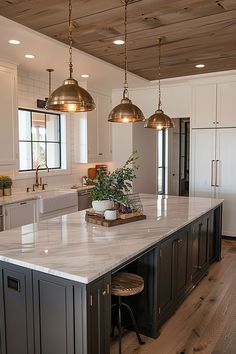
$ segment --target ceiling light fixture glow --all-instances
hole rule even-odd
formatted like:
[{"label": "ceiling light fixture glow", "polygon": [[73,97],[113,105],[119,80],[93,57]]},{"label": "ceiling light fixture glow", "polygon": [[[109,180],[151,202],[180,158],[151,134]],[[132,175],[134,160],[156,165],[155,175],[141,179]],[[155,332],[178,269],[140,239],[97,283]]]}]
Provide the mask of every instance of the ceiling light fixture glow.
[{"label": "ceiling light fixture glow", "polygon": [[25,54],[25,58],[30,59],[34,59],[35,57],[35,55],[31,54]]},{"label": "ceiling light fixture glow", "polygon": [[88,78],[90,76],[87,74],[82,74],[81,77],[84,78]]},{"label": "ceiling light fixture glow", "polygon": [[125,41],[121,39],[116,39],[118,40],[114,40],[113,43],[117,45],[122,45],[126,42]]},{"label": "ceiling light fixture glow", "polygon": [[194,66],[197,68],[204,68],[205,66],[205,64],[198,64]]},{"label": "ceiling light fixture glow", "polygon": [[15,39],[12,39],[8,41],[10,43],[8,44],[17,45],[21,43],[20,41]]}]

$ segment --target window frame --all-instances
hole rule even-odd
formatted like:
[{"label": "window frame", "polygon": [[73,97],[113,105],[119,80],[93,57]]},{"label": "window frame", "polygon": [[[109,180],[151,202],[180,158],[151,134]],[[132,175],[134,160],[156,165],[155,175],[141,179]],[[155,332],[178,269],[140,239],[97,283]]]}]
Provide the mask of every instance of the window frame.
[{"label": "window frame", "polygon": [[[18,144],[20,147],[20,142],[24,142],[31,143],[31,157],[32,169],[20,169],[20,152],[19,155],[19,160],[18,173],[23,173],[32,172],[36,171],[36,168],[33,168],[33,143],[44,143],[46,147],[45,151],[45,155],[46,165],[47,163],[47,144],[53,143],[59,145],[59,167],[50,167],[49,166],[50,170],[58,171],[62,170],[62,142],[61,121],[61,114],[56,112],[46,111],[34,109],[18,107],[18,112],[23,111],[30,112],[30,116],[31,132],[30,134],[31,138],[30,140],[21,140],[18,136]],[[33,140],[32,123],[32,116],[34,112],[39,113],[44,115],[45,123],[45,140]],[[47,141],[46,118],[47,115],[53,115],[58,117],[59,119],[59,129],[58,133],[59,139],[58,141]],[[18,135],[19,133],[19,113],[18,115]],[[40,170],[47,170],[46,166],[45,168],[40,168]]]},{"label": "window frame", "polygon": [[[167,129],[163,129],[159,131],[158,130],[158,135],[157,139],[159,139],[159,134],[163,135],[162,136],[162,156],[161,161],[157,161],[157,194],[160,195],[165,195],[166,193],[167,183],[166,179],[167,175],[166,167],[167,169],[167,151],[166,147],[167,143]],[[162,187],[162,188],[159,192],[158,176],[159,178],[159,171],[161,171]],[[159,145],[160,144],[157,144],[157,150]],[[157,155],[158,157],[158,153],[157,151]]]}]

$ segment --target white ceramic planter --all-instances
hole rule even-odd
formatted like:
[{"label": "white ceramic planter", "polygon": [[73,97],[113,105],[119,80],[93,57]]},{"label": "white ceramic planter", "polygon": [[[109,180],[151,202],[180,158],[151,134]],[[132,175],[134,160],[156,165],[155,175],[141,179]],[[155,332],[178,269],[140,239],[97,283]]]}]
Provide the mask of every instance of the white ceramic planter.
[{"label": "white ceramic planter", "polygon": [[103,201],[95,200],[97,201],[92,201],[92,206],[95,212],[102,213],[106,211],[104,210],[111,209],[113,206],[113,202],[109,200],[101,200]]}]

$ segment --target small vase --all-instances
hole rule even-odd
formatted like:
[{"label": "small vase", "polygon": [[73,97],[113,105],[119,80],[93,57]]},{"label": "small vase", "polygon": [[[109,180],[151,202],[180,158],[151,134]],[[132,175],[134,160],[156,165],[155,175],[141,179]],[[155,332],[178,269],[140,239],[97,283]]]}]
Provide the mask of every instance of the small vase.
[{"label": "small vase", "polygon": [[0,197],[4,196],[3,195],[3,189],[0,189]]},{"label": "small vase", "polygon": [[111,209],[113,206],[113,201],[108,200],[104,200],[98,201],[100,200],[94,200],[96,201],[92,201],[92,206],[95,212],[99,213],[103,213],[106,211],[104,210]]},{"label": "small vase", "polygon": [[12,189],[10,188],[4,188],[3,193],[4,196],[11,196],[12,194]]}]

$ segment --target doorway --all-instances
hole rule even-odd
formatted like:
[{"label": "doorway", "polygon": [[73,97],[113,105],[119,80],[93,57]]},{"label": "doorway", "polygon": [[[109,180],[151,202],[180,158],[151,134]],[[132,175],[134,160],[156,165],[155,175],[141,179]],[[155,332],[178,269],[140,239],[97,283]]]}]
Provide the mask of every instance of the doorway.
[{"label": "doorway", "polygon": [[175,128],[169,129],[168,134],[168,194],[173,195],[185,196],[189,196],[189,171],[190,149],[190,118],[175,118],[174,120]]}]

